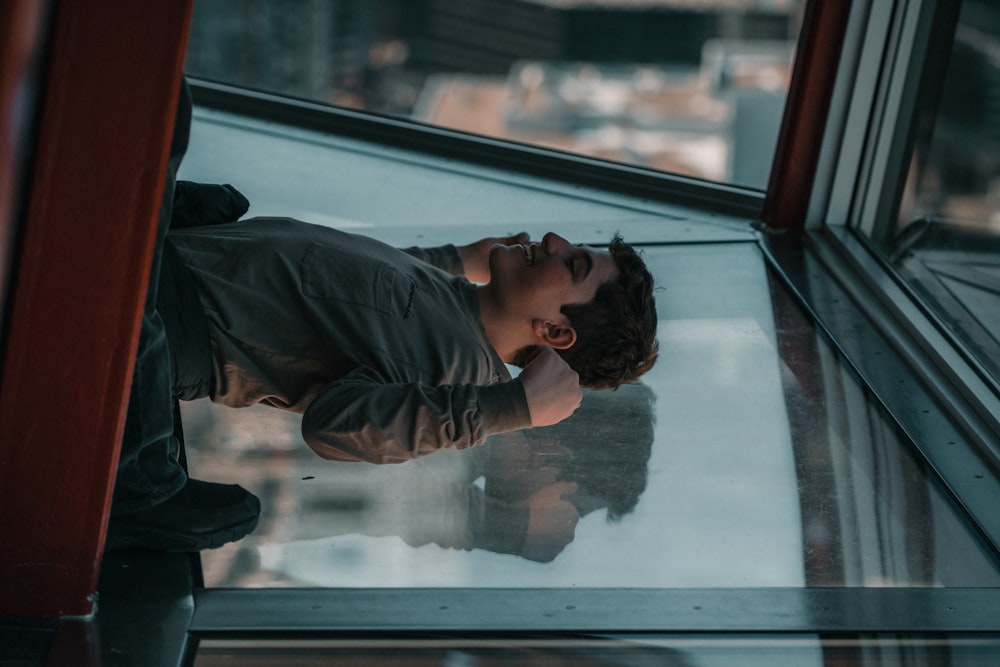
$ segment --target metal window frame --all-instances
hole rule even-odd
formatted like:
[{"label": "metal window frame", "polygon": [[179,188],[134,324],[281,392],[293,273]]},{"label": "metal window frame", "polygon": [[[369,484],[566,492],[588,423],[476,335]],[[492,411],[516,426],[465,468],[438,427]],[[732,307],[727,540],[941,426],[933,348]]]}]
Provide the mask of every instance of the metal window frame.
[{"label": "metal window frame", "polygon": [[[1000,552],[1000,527],[995,510],[1000,493],[1000,385],[906,283],[878,250],[895,226],[914,141],[917,115],[935,102],[940,78],[925,75],[941,64],[941,49],[931,54],[929,44],[945,42],[958,14],[958,3],[943,0],[857,0],[849,24],[816,181],[810,196],[808,223],[802,239],[766,238],[763,246],[788,285],[902,427],[992,547]],[[892,389],[903,371],[912,372],[920,383],[904,392]]]},{"label": "metal window frame", "polygon": [[895,339],[907,362],[930,383],[946,410],[962,424],[995,471],[1000,468],[1000,383],[898,274],[878,249],[896,226],[902,191],[909,167],[918,115],[935,104],[942,76],[940,55],[929,53],[929,44],[949,44],[961,4],[947,0],[896,0],[892,3],[869,0],[856,6],[848,38],[860,45],[860,57],[844,59],[838,77],[835,105],[837,120],[829,130],[822,162],[830,178],[818,181],[811,195],[812,216],[823,223],[809,225],[808,241],[833,269],[841,283],[864,294],[869,310],[879,310],[880,328]]},{"label": "metal window frame", "polygon": [[824,162],[831,179],[815,188],[811,196],[811,220],[830,226],[849,226],[879,244],[892,234],[912,151],[917,114],[922,106],[934,104],[940,89],[940,76],[927,77],[941,53],[930,46],[949,46],[961,3],[950,0],[895,0],[891,2],[860,0],[853,13],[848,39],[859,47],[840,63],[834,107],[837,123],[824,146]]},{"label": "metal window frame", "polygon": [[999,631],[1000,589],[882,588],[554,589],[305,589],[208,589],[197,591],[190,630],[198,639],[241,636],[304,637],[348,635],[478,634],[700,633],[783,633],[806,634],[889,632],[922,633],[990,633]]}]

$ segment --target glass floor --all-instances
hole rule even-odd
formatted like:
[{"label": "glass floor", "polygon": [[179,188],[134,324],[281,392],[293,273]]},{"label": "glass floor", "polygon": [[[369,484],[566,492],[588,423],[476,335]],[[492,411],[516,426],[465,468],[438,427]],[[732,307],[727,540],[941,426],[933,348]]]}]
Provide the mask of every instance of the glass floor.
[{"label": "glass floor", "polygon": [[771,273],[746,221],[521,177],[199,109],[181,178],[234,184],[253,202],[249,215],[287,215],[375,236],[400,246],[463,242],[503,232],[559,232],[574,242],[605,243],[615,230],[640,247],[658,282],[660,362],[638,385],[588,394],[574,417],[554,427],[500,436],[466,451],[444,451],[405,464],[385,466],[322,461],[300,440],[298,416],[270,408],[231,410],[200,401],[182,405],[189,464],[194,477],[240,483],[261,497],[264,508],[259,529],[237,544],[201,554],[206,587],[483,587],[708,588],[840,586],[851,587],[993,587],[1000,583],[997,559],[909,442]]},{"label": "glass floor", "polygon": [[396,466],[320,460],[300,439],[297,416],[270,408],[231,410],[200,401],[183,406],[191,470],[205,479],[239,482],[262,497],[262,524],[246,540],[202,554],[206,586],[455,587],[748,587],[826,585],[841,586],[996,586],[1000,571],[935,478],[913,454],[907,438],[879,411],[838,357],[768,277],[756,244],[652,246],[644,253],[659,282],[661,360],[642,383],[607,392],[589,392],[576,415],[556,426],[494,437],[486,445],[461,451],[447,450]]}]

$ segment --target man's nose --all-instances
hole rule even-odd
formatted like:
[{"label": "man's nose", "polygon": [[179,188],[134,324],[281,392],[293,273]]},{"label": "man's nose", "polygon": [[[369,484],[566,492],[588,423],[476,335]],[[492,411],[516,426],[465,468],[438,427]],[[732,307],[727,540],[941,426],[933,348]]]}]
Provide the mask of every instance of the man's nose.
[{"label": "man's nose", "polygon": [[556,233],[550,232],[543,235],[542,244],[547,254],[552,255],[558,254],[573,246],[565,239]]}]

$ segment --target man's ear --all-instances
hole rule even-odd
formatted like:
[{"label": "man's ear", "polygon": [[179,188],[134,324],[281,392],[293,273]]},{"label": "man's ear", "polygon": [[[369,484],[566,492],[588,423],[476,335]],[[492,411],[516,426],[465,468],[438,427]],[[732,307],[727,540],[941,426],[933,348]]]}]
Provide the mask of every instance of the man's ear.
[{"label": "man's ear", "polygon": [[540,343],[556,349],[568,349],[575,343],[577,336],[575,329],[566,322],[555,322],[550,320],[536,319],[532,323],[533,330]]}]

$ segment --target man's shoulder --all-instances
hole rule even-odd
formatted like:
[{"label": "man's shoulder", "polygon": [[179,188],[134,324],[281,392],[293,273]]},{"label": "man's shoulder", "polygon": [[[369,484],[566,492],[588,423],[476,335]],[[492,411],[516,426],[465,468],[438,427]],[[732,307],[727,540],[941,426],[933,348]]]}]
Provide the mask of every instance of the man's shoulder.
[{"label": "man's shoulder", "polygon": [[267,249],[279,254],[305,252],[314,246],[319,254],[349,253],[379,261],[394,263],[407,262],[410,258],[406,253],[376,239],[327,226],[285,217],[255,217],[235,222],[215,225],[171,230],[170,235],[181,247],[208,246],[222,249],[230,246],[235,247]]}]

